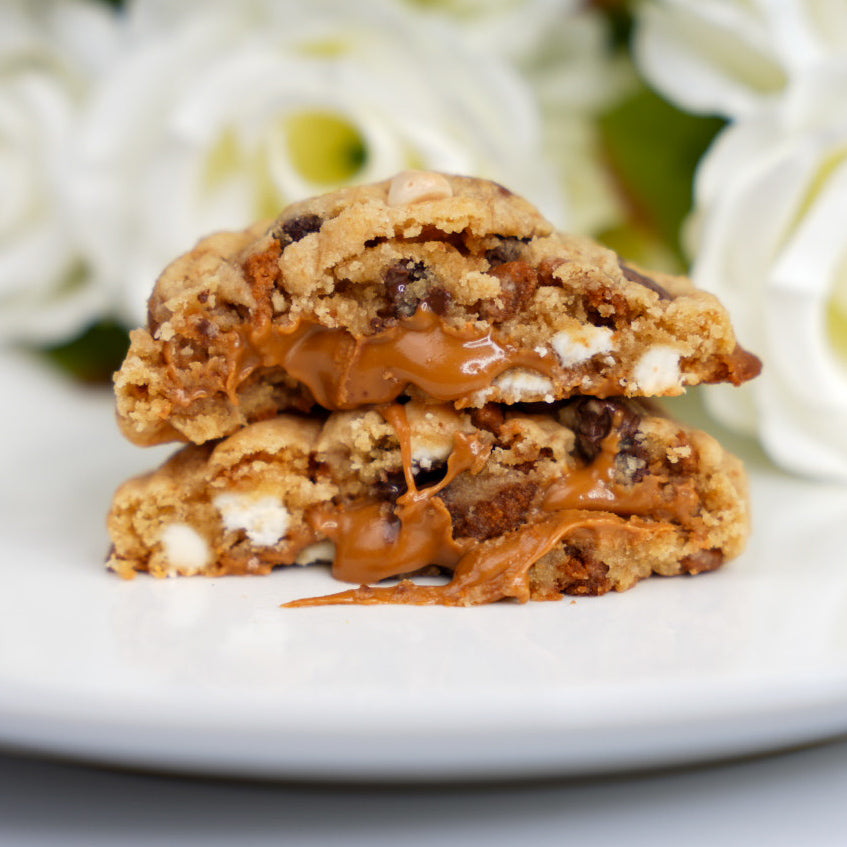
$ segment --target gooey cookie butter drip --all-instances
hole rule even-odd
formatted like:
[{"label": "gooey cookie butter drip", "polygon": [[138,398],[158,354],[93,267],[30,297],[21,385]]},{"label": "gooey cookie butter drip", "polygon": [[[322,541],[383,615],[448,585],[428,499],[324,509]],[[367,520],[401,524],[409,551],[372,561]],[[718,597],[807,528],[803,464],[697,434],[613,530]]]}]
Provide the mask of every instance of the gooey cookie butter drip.
[{"label": "gooey cookie butter drip", "polygon": [[[605,408],[609,429],[590,461],[550,481],[537,499],[539,505],[518,528],[482,541],[454,536],[453,516],[440,495],[462,473],[478,474],[484,467],[491,449],[475,434],[456,433],[443,479],[423,489],[417,486],[413,469],[410,427],[402,404],[380,408],[400,442],[406,491],[391,509],[385,501],[357,503],[341,507],[326,505],[313,509],[308,519],[318,535],[330,538],[336,546],[332,574],[339,580],[362,583],[361,587],[327,596],[294,601],[288,607],[337,604],[475,605],[510,597],[525,603],[531,596],[530,571],[539,560],[573,536],[589,546],[601,535],[626,537],[627,543],[649,542],[662,523],[694,528],[701,503],[692,481],[683,481],[666,488],[667,478],[646,472],[628,486],[620,483],[616,464],[621,452],[621,434],[625,426],[625,414],[621,407]],[[419,571],[432,564],[453,572],[447,585],[419,585],[406,578],[392,587],[374,587],[364,584]],[[562,592],[549,588],[541,599],[561,599]],[[689,562],[689,573],[707,560]],[[719,564],[723,556],[711,557],[709,566]]]},{"label": "gooey cookie butter drip", "polygon": [[[233,404],[238,404],[238,388],[259,368],[280,368],[307,387],[316,401],[326,409],[338,410],[391,402],[412,385],[436,401],[454,401],[487,388],[494,378],[511,368],[525,367],[553,376],[554,363],[535,352],[517,349],[499,341],[493,332],[481,333],[469,328],[450,327],[427,306],[423,305],[410,317],[375,335],[362,337],[343,329],[330,329],[310,321],[299,321],[287,326],[279,326],[267,320],[241,328],[232,334],[225,379],[226,392]],[[217,386],[211,381],[188,395],[174,394],[173,400],[186,405],[201,397],[216,393]]]}]

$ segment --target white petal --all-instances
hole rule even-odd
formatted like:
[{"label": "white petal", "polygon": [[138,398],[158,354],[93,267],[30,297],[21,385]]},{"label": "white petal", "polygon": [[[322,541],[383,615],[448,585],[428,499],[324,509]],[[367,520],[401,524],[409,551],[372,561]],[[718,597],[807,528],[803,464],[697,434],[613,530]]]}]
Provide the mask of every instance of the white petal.
[{"label": "white petal", "polygon": [[770,96],[784,88],[787,77],[774,52],[767,23],[752,10],[741,5],[713,0],[697,0],[696,2],[648,3],[640,14],[633,44],[634,54],[639,67],[648,79],[671,100],[694,112],[740,115],[750,112]]}]

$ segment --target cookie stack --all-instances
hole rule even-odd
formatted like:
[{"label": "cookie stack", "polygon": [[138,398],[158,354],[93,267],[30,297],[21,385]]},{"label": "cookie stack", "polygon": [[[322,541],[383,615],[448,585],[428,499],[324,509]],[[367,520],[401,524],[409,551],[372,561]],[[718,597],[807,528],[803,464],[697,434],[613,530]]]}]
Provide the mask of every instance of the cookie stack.
[{"label": "cookie stack", "polygon": [[[110,515],[111,568],[126,577],[142,570],[156,575],[266,573],[278,565],[331,563],[333,576],[358,587],[297,603],[394,603],[470,605],[511,597],[521,601],[622,590],[653,573],[668,575],[712,570],[742,550],[749,527],[743,468],[708,435],[668,419],[646,398],[680,394],[691,384],[726,381],[739,384],[759,373],[758,359],[738,346],[723,306],[683,278],[642,272],[591,240],[558,233],[530,203],[491,181],[410,171],[385,182],[348,189],[292,205],[273,223],[209,237],[167,268],[152,290],[147,327],[133,332],[129,353],[115,380],[119,425],[136,445],[189,442],[158,470],[127,482],[116,494]],[[423,585],[410,576],[446,572],[450,581]]]}]

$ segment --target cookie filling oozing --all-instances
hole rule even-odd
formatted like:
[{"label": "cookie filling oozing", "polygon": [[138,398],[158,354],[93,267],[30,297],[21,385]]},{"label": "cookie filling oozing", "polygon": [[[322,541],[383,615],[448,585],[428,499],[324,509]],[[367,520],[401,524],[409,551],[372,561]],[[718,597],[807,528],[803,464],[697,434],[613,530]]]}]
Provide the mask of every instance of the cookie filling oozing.
[{"label": "cookie filling oozing", "polygon": [[[224,391],[234,406],[239,404],[238,390],[252,374],[263,369],[280,368],[308,388],[316,402],[328,410],[352,409],[365,405],[390,403],[412,386],[437,402],[455,401],[459,407],[469,404],[474,396],[483,397],[498,376],[520,393],[525,387],[531,395],[544,396],[567,371],[548,352],[516,348],[499,340],[492,330],[482,334],[472,328],[457,328],[449,325],[424,304],[413,315],[372,336],[361,337],[341,328],[328,328],[306,320],[283,327],[269,321],[240,327],[230,333],[223,379],[217,366],[206,380],[198,379],[192,392],[181,390],[172,355],[167,356],[174,389],[170,400],[176,406],[188,406],[195,401]],[[594,386],[593,396],[608,397],[621,392],[620,380],[612,373]],[[681,376],[677,367],[674,385],[661,385],[660,390],[681,391]],[[571,369],[571,381],[578,382],[578,372]]]},{"label": "cookie filling oozing", "polygon": [[280,367],[308,387],[317,402],[329,410],[351,409],[366,405],[392,402],[412,384],[436,401],[452,401],[485,388],[500,374],[515,367],[524,367],[552,375],[552,362],[533,351],[521,351],[499,343],[492,332],[481,334],[448,326],[433,312],[425,306],[402,322],[373,336],[358,337],[343,329],[331,329],[306,321],[282,328],[270,323],[238,331],[234,341],[225,388],[232,402],[237,403],[237,387],[258,368]]},{"label": "cookie filling oozing", "polygon": [[[406,490],[392,507],[384,501],[367,501],[344,506],[322,505],[313,510],[308,518],[317,535],[330,538],[336,546],[332,574],[340,580],[361,583],[360,587],[332,595],[295,601],[287,606],[390,603],[425,605],[473,605],[511,597],[523,602],[531,598],[530,569],[548,553],[572,540],[589,549],[599,536],[627,536],[630,543],[648,539],[658,521],[693,528],[701,503],[692,481],[686,480],[667,486],[668,479],[647,471],[642,460],[633,456],[632,485],[618,482],[620,463],[628,459],[624,443],[635,428],[622,407],[610,403],[602,406],[600,429],[607,432],[596,441],[589,461],[551,481],[532,499],[537,506],[521,515],[517,527],[507,525],[515,520],[501,515],[483,529],[464,519],[445,491],[462,472],[480,473],[492,448],[477,434],[456,433],[445,476],[432,486],[418,488],[413,472],[410,428],[402,405],[391,405],[380,410],[400,440]],[[418,572],[433,564],[453,573],[447,585],[419,585],[406,578],[392,587],[372,587],[366,583]],[[562,591],[550,590],[544,599],[560,599]],[[458,524],[473,534],[453,536]],[[714,568],[724,560],[720,554],[711,563]]]},{"label": "cookie filling oozing", "polygon": [[[394,603],[472,605],[510,597],[521,601],[622,590],[654,572],[668,575],[712,570],[741,550],[746,533],[746,510],[741,467],[708,436],[675,423],[633,400],[580,397],[556,404],[489,405],[467,412],[414,400],[322,415],[282,415],[254,424],[223,440],[183,448],[158,470],[128,482],[117,492],[108,524],[114,543],[109,567],[126,577],[143,570],[155,575],[268,573],[276,566],[330,562],[335,578],[359,586],[335,595],[298,601],[294,606],[345,603]],[[435,574],[450,576],[445,585],[415,583],[406,577]],[[393,586],[371,585],[397,576],[403,581]]]}]

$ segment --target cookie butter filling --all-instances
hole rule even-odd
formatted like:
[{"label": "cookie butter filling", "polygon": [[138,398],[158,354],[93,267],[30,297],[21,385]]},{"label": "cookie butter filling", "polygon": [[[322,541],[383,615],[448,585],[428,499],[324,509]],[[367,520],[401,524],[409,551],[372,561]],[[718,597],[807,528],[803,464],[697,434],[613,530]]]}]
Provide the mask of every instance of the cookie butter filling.
[{"label": "cookie butter filling", "polygon": [[[551,377],[556,372],[553,362],[536,352],[514,348],[499,341],[493,332],[481,333],[470,327],[453,328],[423,304],[414,315],[373,336],[360,337],[344,329],[332,329],[310,321],[300,321],[283,327],[267,320],[231,331],[224,380],[216,369],[190,393],[177,389],[180,377],[172,365],[173,403],[184,406],[223,389],[235,405],[239,404],[238,389],[253,373],[262,368],[282,368],[286,373],[308,387],[317,402],[325,408],[335,410],[392,402],[411,384],[437,401],[455,401],[488,387],[497,376],[515,367],[529,368]],[[548,391],[552,385],[547,379],[543,383]]]},{"label": "cookie butter filling", "polygon": [[601,326],[574,338],[561,331],[550,339],[555,356],[543,344],[531,349],[508,344],[492,329],[482,332],[471,324],[459,327],[449,324],[424,303],[410,316],[373,335],[359,336],[344,328],[329,328],[305,318],[281,326],[266,316],[222,334],[217,343],[222,356],[190,367],[190,388],[184,384],[177,361],[179,357],[174,342],[163,342],[169,378],[169,399],[174,408],[185,408],[204,398],[225,395],[235,408],[240,405],[240,390],[255,374],[260,380],[275,370],[307,387],[315,401],[327,410],[341,410],[392,402],[412,386],[432,400],[455,403],[457,407],[484,404],[496,390],[506,402],[537,401],[552,402],[560,392],[571,393],[585,382],[588,363],[597,355],[606,359],[593,377],[592,395],[603,398],[620,394],[630,380],[635,388],[657,394],[678,394],[687,380],[680,368],[680,352],[668,346],[653,346],[628,369],[613,356],[612,332]]},{"label": "cookie butter filling", "polygon": [[[597,454],[589,462],[548,482],[540,500],[540,506],[517,528],[481,541],[471,537],[454,537],[454,518],[441,495],[461,473],[478,474],[486,464],[492,445],[484,443],[480,433],[456,433],[444,476],[438,483],[422,488],[417,485],[413,471],[411,432],[403,405],[392,405],[380,409],[400,442],[405,491],[394,503],[367,499],[342,506],[323,504],[311,510],[308,521],[317,535],[329,538],[334,544],[333,576],[342,581],[359,583],[361,587],[331,595],[287,603],[291,607],[345,603],[382,603],[470,605],[511,597],[524,602],[530,598],[530,569],[556,546],[575,536],[590,544],[595,534],[647,536],[657,521],[693,526],[700,507],[700,498],[689,480],[666,487],[667,479],[649,473],[629,486],[619,483],[617,466],[622,453],[623,413],[617,409],[609,423],[609,433],[600,441]],[[419,585],[408,579],[388,588],[367,585],[387,578],[413,574],[433,564],[453,573],[447,585]],[[562,595],[550,590],[548,600]]]},{"label": "cookie butter filling", "polygon": [[[175,573],[211,575],[268,573],[277,566],[329,563],[334,577],[355,586],[334,595],[299,600],[292,604],[389,603],[472,605],[511,597],[520,601],[623,590],[653,572],[672,575],[713,569],[738,552],[745,536],[746,513],[737,465],[707,436],[668,420],[641,403],[620,398],[602,399],[584,396],[554,404],[490,405],[471,411],[413,400],[327,414],[282,415],[254,424],[219,442],[185,446],[157,471],[126,483],[115,499],[109,526],[115,544],[109,566],[126,577],[141,569],[162,577]],[[438,575],[447,582],[427,585],[413,577]],[[382,581],[400,578],[399,584],[376,585]]]}]

